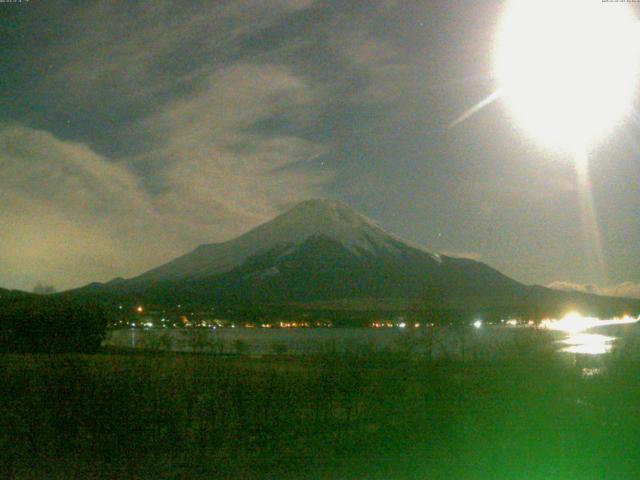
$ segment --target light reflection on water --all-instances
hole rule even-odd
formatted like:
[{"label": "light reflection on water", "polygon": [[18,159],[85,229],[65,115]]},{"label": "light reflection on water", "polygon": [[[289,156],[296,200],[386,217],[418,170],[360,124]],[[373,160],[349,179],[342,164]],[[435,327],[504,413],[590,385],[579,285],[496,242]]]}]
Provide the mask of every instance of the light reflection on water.
[{"label": "light reflection on water", "polygon": [[[527,324],[486,325],[478,323],[461,337],[459,330],[444,327],[432,330],[431,337],[420,337],[425,332],[406,328],[370,329],[366,328],[298,329],[247,329],[241,328],[210,330],[198,330],[203,341],[203,351],[212,351],[213,345],[225,353],[233,353],[238,342],[248,345],[252,354],[273,354],[277,349],[284,349],[289,354],[309,354],[336,351],[381,350],[410,346],[418,353],[431,349],[429,353],[434,358],[495,358],[501,354],[507,355],[528,348],[546,348],[532,340],[536,338],[553,343],[553,349],[581,362],[581,366],[597,366],[604,358],[604,354],[612,350],[619,338],[632,332],[621,326],[637,323],[640,318],[626,317],[602,320],[573,313],[559,319],[545,319],[539,326],[550,334],[538,335],[538,326]],[[104,345],[118,347],[164,349],[176,351],[193,351],[195,347],[193,331],[186,329],[169,329],[137,328],[112,330],[105,340]],[[427,338],[432,338],[429,348],[423,340]]]},{"label": "light reflection on water", "polygon": [[572,334],[567,338],[559,342],[567,346],[561,349],[561,351],[571,353],[598,355],[611,351],[615,337],[597,334],[582,333]]},{"label": "light reflection on water", "polygon": [[550,330],[564,332],[567,336],[558,342],[566,346],[559,351],[570,353],[594,355],[600,355],[609,352],[613,347],[616,337],[595,333],[590,333],[591,330],[601,327],[630,324],[638,322],[640,318],[636,318],[629,316],[604,320],[592,317],[585,317],[575,312],[571,312],[561,319],[548,319],[542,321],[541,326]]}]

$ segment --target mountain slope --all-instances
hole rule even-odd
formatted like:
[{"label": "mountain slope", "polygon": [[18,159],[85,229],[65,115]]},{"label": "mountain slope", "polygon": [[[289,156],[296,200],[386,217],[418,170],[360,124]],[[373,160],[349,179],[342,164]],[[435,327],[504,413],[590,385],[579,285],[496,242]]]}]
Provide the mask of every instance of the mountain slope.
[{"label": "mountain slope", "polygon": [[356,255],[375,251],[395,249],[403,241],[386,232],[371,220],[357,213],[341,202],[326,200],[310,200],[301,203],[289,211],[233,240],[222,243],[201,245],[193,251],[153,270],[147,272],[133,279],[134,281],[169,280],[204,277],[228,271],[240,265],[250,257],[266,253],[276,248],[294,247],[315,236],[324,236],[339,243]]},{"label": "mountain slope", "polygon": [[437,255],[410,244],[385,231],[374,222],[340,202],[327,200],[309,200],[231,241],[200,246],[193,251],[168,263],[129,280],[111,282],[104,287],[142,291],[162,285],[177,291],[187,288],[200,299],[207,297],[245,299],[262,302],[304,301],[343,298],[418,298],[428,285],[450,293],[469,291],[490,293],[491,288],[516,291],[523,286],[480,262]]},{"label": "mountain slope", "polygon": [[185,255],[131,279],[116,279],[105,284],[91,284],[71,294],[122,300],[127,299],[163,304],[193,303],[204,305],[272,305],[305,304],[316,302],[343,304],[347,301],[377,299],[373,304],[380,305],[380,300],[404,299],[406,304],[468,311],[533,312],[551,312],[571,306],[584,306],[585,312],[605,312],[640,307],[640,303],[586,295],[579,296],[523,285],[481,262],[435,254],[408,243],[385,231],[374,222],[339,202],[324,200],[311,200],[302,203],[280,216],[228,242],[204,245]]},{"label": "mountain slope", "polygon": [[5,300],[18,298],[33,297],[37,295],[28,292],[17,290],[11,290],[0,288],[0,301]]}]

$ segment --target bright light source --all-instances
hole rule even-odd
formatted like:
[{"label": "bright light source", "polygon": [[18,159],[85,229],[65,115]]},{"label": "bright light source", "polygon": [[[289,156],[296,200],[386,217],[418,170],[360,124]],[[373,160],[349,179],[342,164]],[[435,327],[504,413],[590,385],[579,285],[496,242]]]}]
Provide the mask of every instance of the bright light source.
[{"label": "bright light source", "polygon": [[588,330],[595,327],[636,323],[640,319],[627,316],[605,320],[601,320],[594,317],[586,317],[576,312],[569,312],[561,320],[546,319],[541,322],[541,327],[551,330],[561,331],[574,334]]},{"label": "bright light source", "polygon": [[142,306],[138,306],[136,309],[136,310],[138,313],[142,313],[143,312],[143,308]]},{"label": "bright light source", "polygon": [[481,328],[483,324],[484,323],[480,320],[476,320],[473,322],[473,326],[477,329]]},{"label": "bright light source", "polygon": [[593,0],[512,0],[503,17],[495,51],[495,75],[499,83],[499,91],[508,102],[514,114],[530,133],[549,146],[570,150],[586,148],[601,138],[632,110],[639,70],[640,50],[640,27],[629,6]]},{"label": "bright light source", "polygon": [[402,322],[398,324],[399,328],[404,328],[406,327],[406,323],[404,322]]}]

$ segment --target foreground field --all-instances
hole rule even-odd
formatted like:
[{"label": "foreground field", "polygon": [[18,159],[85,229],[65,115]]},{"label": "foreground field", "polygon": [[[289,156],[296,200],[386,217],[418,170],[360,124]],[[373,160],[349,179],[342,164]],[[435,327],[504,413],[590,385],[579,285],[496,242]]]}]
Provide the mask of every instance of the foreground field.
[{"label": "foreground field", "polygon": [[95,355],[6,355],[0,358],[0,475],[4,478],[126,478],[459,479],[636,479],[640,473],[640,403],[639,364],[623,352],[612,355],[602,370],[584,370],[579,363],[560,361],[556,354],[531,353],[482,362],[433,361],[398,353],[374,354],[353,352],[345,355],[322,355],[300,358],[281,356],[263,358],[178,354],[107,353]]}]

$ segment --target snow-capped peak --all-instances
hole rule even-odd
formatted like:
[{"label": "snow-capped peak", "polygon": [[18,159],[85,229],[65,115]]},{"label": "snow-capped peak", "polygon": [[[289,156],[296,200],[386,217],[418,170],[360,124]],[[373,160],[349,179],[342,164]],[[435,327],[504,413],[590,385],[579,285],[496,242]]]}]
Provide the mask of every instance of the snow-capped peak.
[{"label": "snow-capped peak", "polygon": [[274,246],[280,244],[299,244],[311,236],[321,235],[331,239],[343,245],[355,253],[361,250],[372,251],[378,248],[392,248],[395,239],[381,228],[372,220],[356,212],[345,204],[339,201],[322,199],[313,199],[301,203],[273,220],[262,225],[242,236],[254,242]]},{"label": "snow-capped peak", "polygon": [[267,252],[279,247],[288,247],[292,248],[315,236],[323,236],[339,243],[356,255],[360,255],[364,252],[375,252],[380,250],[397,251],[399,245],[407,243],[397,237],[386,232],[372,220],[358,213],[345,204],[339,201],[323,199],[315,199],[302,202],[283,214],[249,231],[237,238],[223,243],[202,245],[192,252],[142,275],[137,279],[160,279],[208,275],[228,271],[239,265],[249,257]]}]

